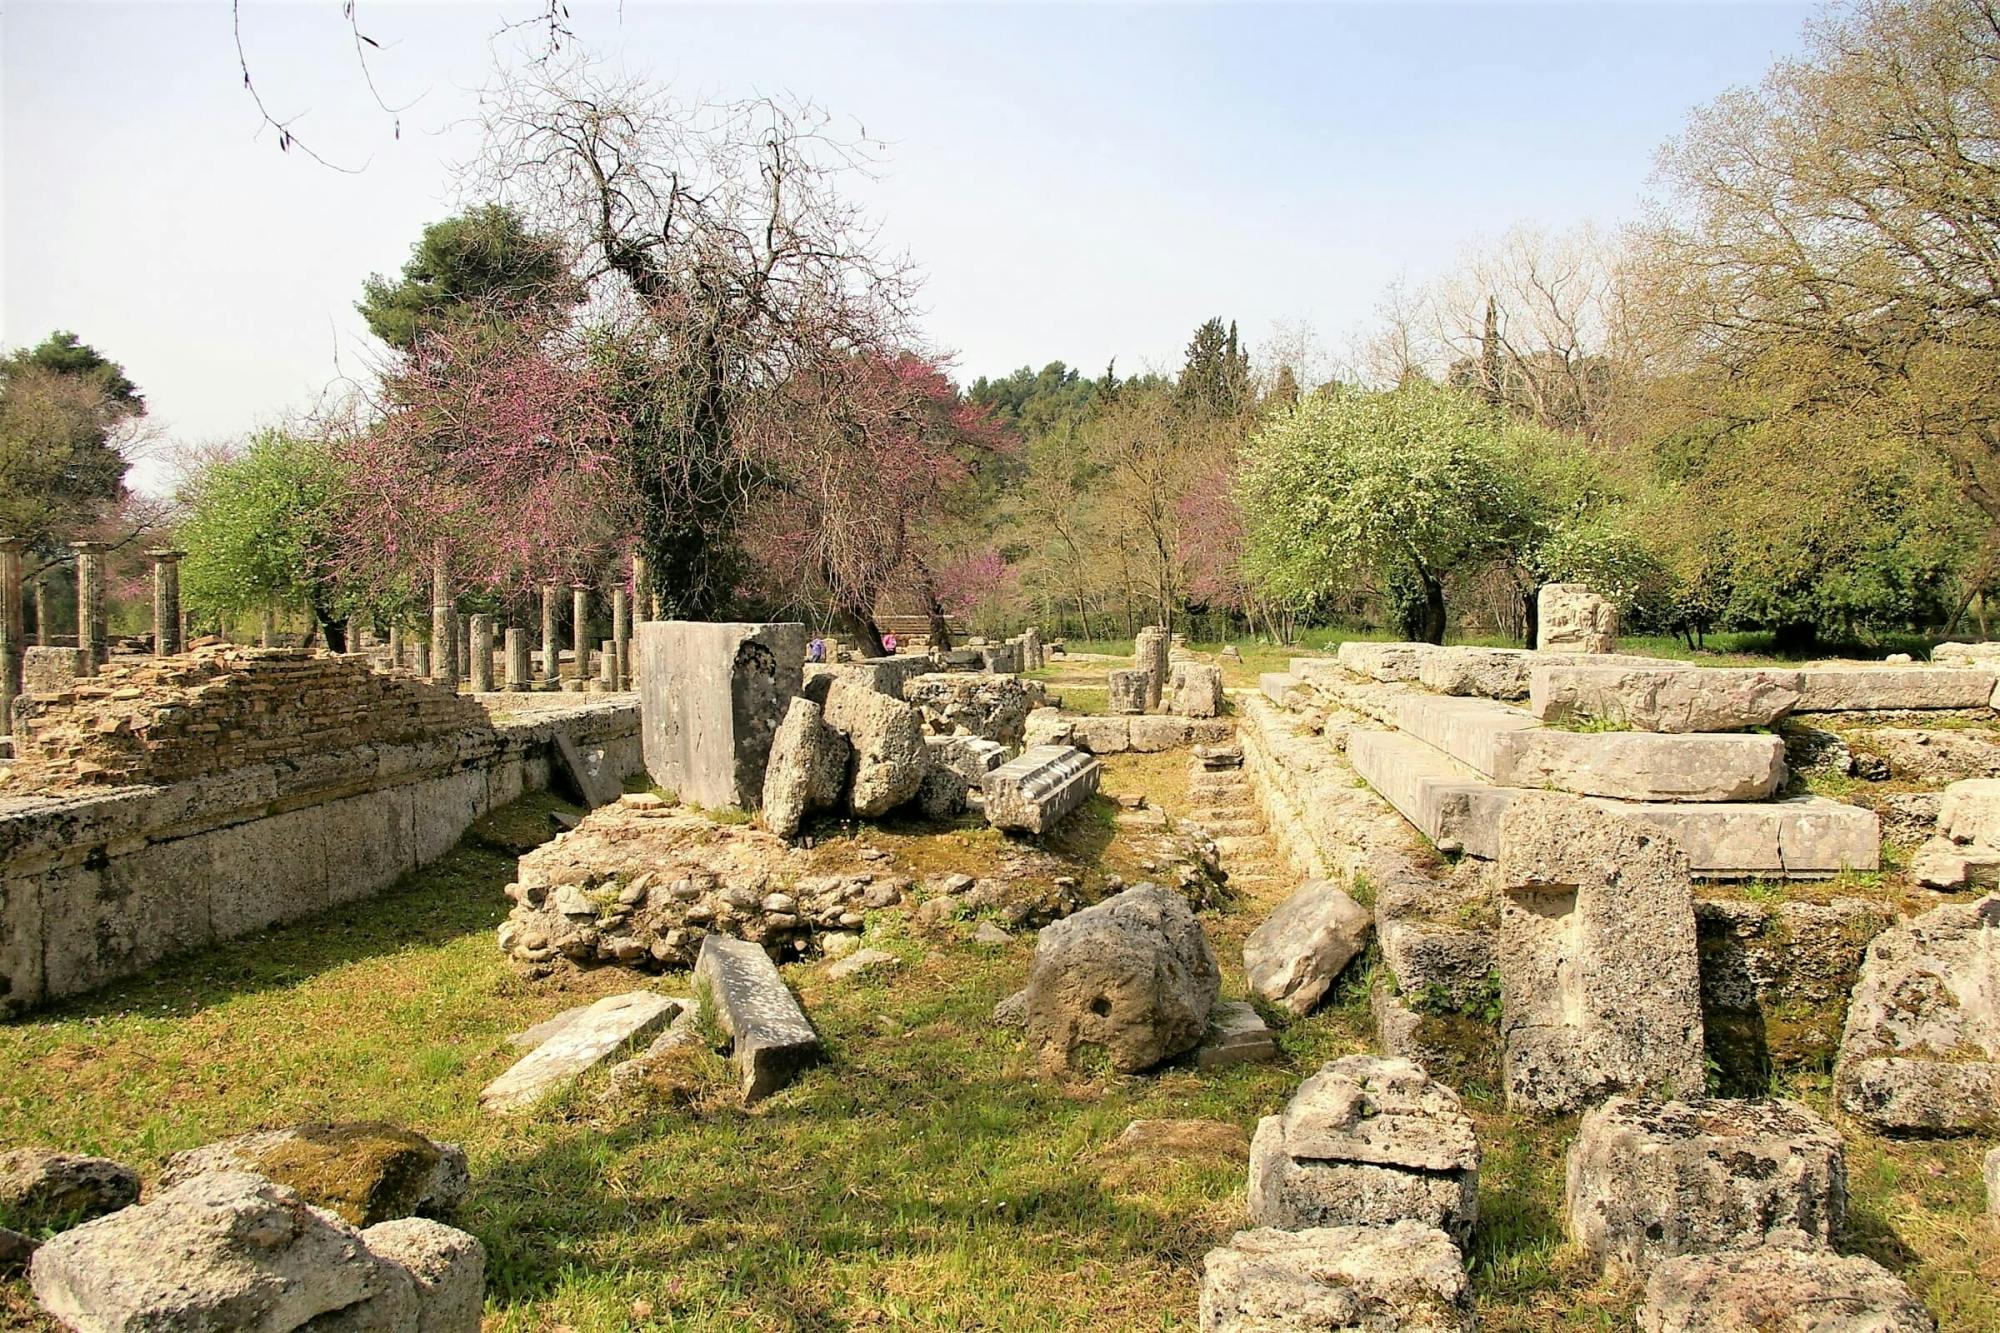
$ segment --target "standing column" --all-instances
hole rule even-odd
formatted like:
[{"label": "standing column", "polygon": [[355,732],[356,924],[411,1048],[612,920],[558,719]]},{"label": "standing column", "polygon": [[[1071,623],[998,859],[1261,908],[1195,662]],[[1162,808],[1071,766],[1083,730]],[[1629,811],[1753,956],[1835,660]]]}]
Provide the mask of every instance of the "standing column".
[{"label": "standing column", "polygon": [[572,586],[572,640],[578,685],[581,689],[587,680],[589,660],[588,642],[586,637],[589,607],[589,585],[578,583]]},{"label": "standing column", "polygon": [[169,656],[181,653],[185,647],[180,599],[178,563],[186,552],[173,549],[155,549],[147,552],[154,562],[154,656]]},{"label": "standing column", "polygon": [[530,654],[527,630],[520,627],[509,627],[505,632],[505,686],[510,691],[525,691],[531,688]]},{"label": "standing column", "polygon": [[456,658],[456,615],[451,602],[448,576],[441,546],[434,562],[430,677],[433,683],[455,692],[458,681]]},{"label": "standing column", "polygon": [[47,586],[48,582],[48,572],[46,568],[37,575],[34,590],[36,624],[36,646],[45,647],[53,646],[48,610]]},{"label": "standing column", "polygon": [[634,619],[641,620],[648,618],[648,611],[651,604],[651,584],[649,567],[644,556],[636,553],[631,557],[631,589],[632,605],[631,614]]},{"label": "standing column", "polygon": [[412,644],[412,670],[417,677],[427,679],[431,676],[431,645],[421,639]]},{"label": "standing column", "polygon": [[260,645],[265,648],[270,648],[276,646],[277,634],[275,610],[268,606],[262,611],[260,638]]},{"label": "standing column", "polygon": [[70,543],[77,554],[77,607],[79,662],[79,675],[94,675],[107,660],[107,644],[103,556],[108,547],[107,542],[79,541]]},{"label": "standing column", "polygon": [[471,672],[471,627],[469,614],[460,614],[456,621],[455,659],[458,677],[469,680]]},{"label": "standing column", "polygon": [[388,657],[391,670],[404,667],[403,632],[401,623],[392,623],[388,632]]},{"label": "standing column", "polygon": [[630,637],[630,597],[622,585],[613,589],[613,655],[612,688],[621,691],[631,688],[629,668]]},{"label": "standing column", "polygon": [[541,627],[542,659],[542,680],[552,685],[559,681],[559,660],[556,634],[558,597],[557,590],[553,584],[545,584],[542,588],[542,623]]},{"label": "standing column", "polygon": [[11,537],[0,538],[0,735],[11,734],[13,704],[20,693],[25,649],[22,574],[22,541]]},{"label": "standing column", "polygon": [[488,693],[493,691],[492,663],[494,633],[493,616],[481,613],[470,616],[470,648],[468,676],[473,693]]}]

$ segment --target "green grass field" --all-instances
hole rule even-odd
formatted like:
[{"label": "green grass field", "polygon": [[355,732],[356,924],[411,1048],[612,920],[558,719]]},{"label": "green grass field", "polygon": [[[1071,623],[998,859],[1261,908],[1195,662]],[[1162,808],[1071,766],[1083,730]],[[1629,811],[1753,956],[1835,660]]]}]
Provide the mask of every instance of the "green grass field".
[{"label": "green grass field", "polygon": [[[1325,1059],[1369,1047],[1365,968],[1325,1010],[1284,1030],[1282,1064],[1209,1072],[1182,1065],[1141,1077],[1040,1075],[988,1011],[1024,978],[1031,939],[996,947],[916,933],[899,912],[879,914],[868,933],[904,961],[894,972],[841,985],[813,965],[786,969],[828,1045],[829,1062],[752,1111],[736,1106],[722,1060],[703,1052],[658,1081],[643,1102],[600,1107],[601,1076],[526,1119],[496,1119],[477,1110],[477,1091],[516,1057],[505,1037],[580,1000],[644,984],[685,994],[686,976],[645,979],[608,970],[533,984],[516,977],[493,944],[517,842],[548,827],[549,798],[534,797],[493,817],[447,858],[384,897],[221,947],[0,1030],[0,1141],[105,1153],[153,1174],[170,1152],[255,1127],[319,1118],[389,1117],[469,1148],[475,1189],[461,1220],[489,1249],[488,1330],[752,1329],[1133,1330],[1194,1328],[1200,1256],[1243,1223],[1244,1166],[1223,1153],[1112,1171],[1096,1155],[1136,1117],[1209,1117],[1249,1129]],[[1471,1103],[1485,1149],[1472,1271],[1485,1331],[1630,1328],[1634,1291],[1593,1276],[1562,1237],[1562,1157],[1573,1123],[1519,1121],[1478,1095]],[[1948,1333],[2000,1328],[2000,1247],[1984,1216],[1975,1141],[1891,1143],[1850,1132],[1854,1213],[1848,1244],[1891,1264],[1925,1295]],[[1106,786],[1179,807],[1184,756],[1114,756]],[[1205,916],[1231,995],[1241,995],[1240,941],[1271,904],[1246,895]],[[0,1325],[44,1329],[19,1281],[0,1287]],[[986,840],[927,840],[973,860],[992,852]],[[1826,1110],[1823,1076],[1796,1090]]]}]

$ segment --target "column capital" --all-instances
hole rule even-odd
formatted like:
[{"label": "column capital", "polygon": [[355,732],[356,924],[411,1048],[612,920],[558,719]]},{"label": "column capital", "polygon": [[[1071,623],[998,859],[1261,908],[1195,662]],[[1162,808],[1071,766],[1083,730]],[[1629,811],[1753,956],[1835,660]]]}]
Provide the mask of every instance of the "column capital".
[{"label": "column capital", "polygon": [[9,553],[19,553],[26,549],[26,539],[9,535],[0,535],[0,552]]},{"label": "column capital", "polygon": [[181,549],[167,548],[153,548],[146,551],[147,555],[154,560],[170,562],[184,558],[187,552]]},{"label": "column capital", "polygon": [[77,540],[69,543],[72,549],[81,554],[101,554],[111,549],[112,543],[99,540]]}]

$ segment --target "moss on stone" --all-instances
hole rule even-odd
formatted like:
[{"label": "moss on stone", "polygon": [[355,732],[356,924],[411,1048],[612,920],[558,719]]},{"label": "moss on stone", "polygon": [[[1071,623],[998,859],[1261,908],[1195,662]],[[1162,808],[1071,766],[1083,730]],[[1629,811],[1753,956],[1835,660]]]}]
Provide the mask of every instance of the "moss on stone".
[{"label": "moss on stone", "polygon": [[421,1135],[385,1122],[308,1125],[255,1157],[257,1171],[295,1191],[308,1202],[331,1211],[358,1228],[414,1214],[442,1157],[437,1147]]}]

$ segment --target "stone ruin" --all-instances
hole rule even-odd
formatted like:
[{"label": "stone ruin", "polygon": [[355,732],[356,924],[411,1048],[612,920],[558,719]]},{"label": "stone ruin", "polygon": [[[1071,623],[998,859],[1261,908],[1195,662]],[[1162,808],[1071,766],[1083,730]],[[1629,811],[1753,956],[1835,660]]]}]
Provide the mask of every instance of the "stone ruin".
[{"label": "stone ruin", "polygon": [[1586,585],[1571,583],[1552,583],[1542,586],[1537,595],[1537,623],[1536,648],[1544,652],[1598,654],[1615,652],[1619,617],[1615,605]]}]

